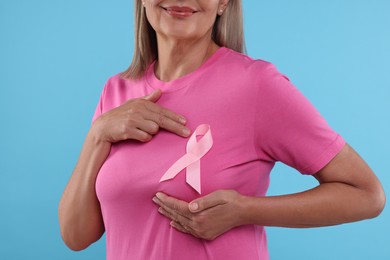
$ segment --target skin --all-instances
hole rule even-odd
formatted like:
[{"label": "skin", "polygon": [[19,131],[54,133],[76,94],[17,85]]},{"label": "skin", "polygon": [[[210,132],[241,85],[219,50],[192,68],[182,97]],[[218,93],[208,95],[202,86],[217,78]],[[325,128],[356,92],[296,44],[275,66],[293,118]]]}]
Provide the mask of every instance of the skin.
[{"label": "skin", "polygon": [[[142,98],[130,100],[122,105],[100,116],[92,125],[85,140],[79,159],[61,198],[58,211],[60,228],[62,237],[67,246],[73,250],[80,250],[84,249],[99,239],[105,231],[99,202],[96,196],[95,183],[98,172],[109,154],[112,144],[124,140],[133,139],[142,142],[150,142],[159,131],[168,131],[185,138],[191,134],[190,129],[185,127],[186,121],[185,117],[160,106],[156,103],[162,94],[159,89],[147,96]],[[145,4],[146,13],[157,34],[159,55],[155,69],[157,77],[165,81],[174,80],[195,70],[219,48],[211,39],[211,30],[218,11],[226,8],[227,0],[164,1],[148,0]],[[184,4],[189,5],[198,12],[189,19],[176,19],[165,14],[161,6],[179,6]],[[167,31],[165,27],[172,28]],[[189,26],[196,23],[196,26]]]},{"label": "skin", "polygon": [[[275,197],[246,197],[232,190],[219,190],[191,202],[181,201],[158,192],[152,200],[159,205],[155,208],[172,221],[171,225],[178,230],[199,238],[211,240],[237,226],[249,224],[290,227],[309,227],[339,224],[377,216],[383,209],[385,201],[383,189],[372,171],[351,147],[346,146],[331,162],[315,175],[320,184],[314,189],[300,193]],[[95,183],[98,172],[110,152],[111,144],[130,139],[146,142],[152,141],[154,136],[160,131],[167,131],[185,138],[190,135],[190,130],[186,126],[186,117],[155,104],[162,94],[159,89],[147,96],[130,100],[118,107],[100,116],[92,125],[87,135],[78,161],[59,204],[59,219],[61,234],[65,243],[73,250],[82,250],[100,238],[105,231],[99,202],[96,196]],[[219,47],[211,40],[211,31],[215,18],[220,10],[224,11],[229,0],[144,0],[146,13],[150,23],[157,33],[159,58],[155,68],[156,77],[164,81],[171,81],[194,71],[206,61]],[[179,18],[168,15],[163,7],[188,5],[198,12],[189,18]]]},{"label": "skin", "polygon": [[[157,36],[159,58],[155,68],[156,76],[163,81],[170,81],[183,76],[195,70],[220,47],[211,40],[212,28],[217,15],[220,10],[225,10],[229,0],[204,0],[180,1],[145,0],[144,4],[148,20],[156,32]],[[183,19],[174,18],[167,14],[163,7],[186,6],[195,10],[196,12],[192,17]]]},{"label": "skin", "polygon": [[361,220],[378,216],[384,207],[385,197],[382,186],[372,171],[359,155],[347,144],[339,154],[314,176],[320,182],[317,187],[300,193],[280,196],[258,197],[252,197],[244,196],[232,190],[219,190],[188,203],[168,196],[162,193],[157,193],[153,200],[159,207],[159,212],[171,220],[171,225],[178,230],[202,239],[211,240],[233,228],[242,225],[251,224],[265,226],[294,227],[294,228],[315,227],[334,225]]},{"label": "skin", "polygon": [[88,133],[86,138],[78,161],[71,177],[65,189],[59,205],[59,220],[61,232],[64,242],[72,249],[77,251],[84,249],[101,237],[104,232],[104,228],[99,201],[96,196],[95,187],[96,178],[100,168],[106,159],[110,151],[111,144],[123,140],[133,139],[142,142],[148,142],[162,129],[173,133],[183,137],[188,137],[191,131],[185,127],[186,119],[182,116],[160,106],[155,104],[162,95],[161,90],[156,90],[146,97],[130,100],[124,104],[104,114],[95,120]]}]

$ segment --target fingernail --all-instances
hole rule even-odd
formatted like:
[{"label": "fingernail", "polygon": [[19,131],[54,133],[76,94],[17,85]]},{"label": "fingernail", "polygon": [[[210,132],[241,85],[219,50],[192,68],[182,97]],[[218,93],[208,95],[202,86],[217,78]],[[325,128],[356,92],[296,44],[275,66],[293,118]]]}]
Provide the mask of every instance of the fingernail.
[{"label": "fingernail", "polygon": [[196,203],[191,203],[190,206],[190,210],[194,211],[198,209],[199,207],[198,203],[194,202]]},{"label": "fingernail", "polygon": [[159,192],[157,194],[156,192],[156,196],[158,199],[162,199],[163,198],[163,194]]},{"label": "fingernail", "polygon": [[183,117],[182,117],[179,119],[180,123],[184,124],[188,121]]},{"label": "fingernail", "polygon": [[190,130],[186,128],[183,129],[183,134],[187,136],[190,135]]},{"label": "fingernail", "polygon": [[158,203],[158,201],[156,197],[153,197],[152,200],[153,202]]}]

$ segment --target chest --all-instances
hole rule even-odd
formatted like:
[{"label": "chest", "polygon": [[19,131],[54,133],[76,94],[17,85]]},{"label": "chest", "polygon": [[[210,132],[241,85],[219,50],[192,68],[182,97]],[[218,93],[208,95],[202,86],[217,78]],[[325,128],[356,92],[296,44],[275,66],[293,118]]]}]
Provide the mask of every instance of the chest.
[{"label": "chest", "polygon": [[[235,89],[236,93],[229,93],[221,91],[221,94],[215,93],[220,87],[216,86],[216,89],[194,88],[190,91],[185,89],[180,93],[168,93],[162,96],[158,104],[183,115],[188,119],[188,126],[193,132],[199,124],[208,124],[213,138],[213,145],[208,153],[200,159],[200,170],[202,193],[204,195],[219,189],[234,189],[248,195],[265,194],[269,181],[268,176],[273,165],[268,163],[259,161],[256,154],[254,144],[254,106],[249,102],[250,94]],[[158,182],[170,166],[186,153],[186,145],[188,140],[166,131],[161,130],[149,143],[142,143],[131,140],[113,144],[110,154],[99,173],[97,181],[97,191],[100,202],[109,204],[118,203],[125,198],[127,204],[129,198],[135,201],[150,200],[156,192],[161,191],[181,199],[189,201],[201,195],[186,183],[186,169],[182,170],[175,178],[164,182]]]}]

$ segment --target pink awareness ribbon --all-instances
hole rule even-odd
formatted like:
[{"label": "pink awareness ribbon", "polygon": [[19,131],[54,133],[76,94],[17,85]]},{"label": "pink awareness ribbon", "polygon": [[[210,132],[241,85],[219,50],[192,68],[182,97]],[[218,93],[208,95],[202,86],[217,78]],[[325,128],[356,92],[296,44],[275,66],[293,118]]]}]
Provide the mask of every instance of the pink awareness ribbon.
[{"label": "pink awareness ribbon", "polygon": [[[181,171],[186,167],[186,182],[200,194],[201,194],[200,165],[200,160],[211,148],[213,144],[213,141],[211,133],[210,126],[206,124],[203,124],[198,126],[187,142],[186,151],[187,153],[175,162],[165,173],[159,181],[162,182],[167,180],[172,179]],[[198,141],[196,136],[202,136]]]}]

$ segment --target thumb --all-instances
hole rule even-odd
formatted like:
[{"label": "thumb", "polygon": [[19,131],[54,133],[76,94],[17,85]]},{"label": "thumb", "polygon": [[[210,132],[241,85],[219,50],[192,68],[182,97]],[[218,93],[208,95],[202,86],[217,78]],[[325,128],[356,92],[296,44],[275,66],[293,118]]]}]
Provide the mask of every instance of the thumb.
[{"label": "thumb", "polygon": [[216,206],[224,203],[223,196],[222,198],[220,192],[217,191],[209,194],[203,197],[197,199],[190,202],[188,206],[190,211],[194,213],[202,211]]},{"label": "thumb", "polygon": [[158,101],[162,94],[162,91],[159,89],[154,90],[152,93],[151,93],[143,97],[143,99],[150,101],[155,103],[156,102]]}]

